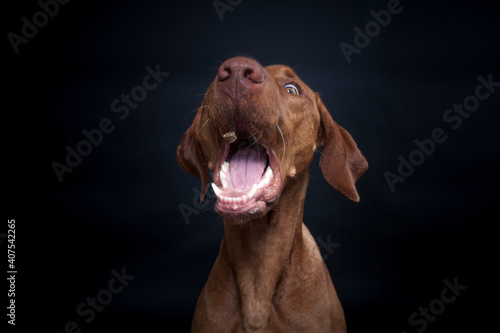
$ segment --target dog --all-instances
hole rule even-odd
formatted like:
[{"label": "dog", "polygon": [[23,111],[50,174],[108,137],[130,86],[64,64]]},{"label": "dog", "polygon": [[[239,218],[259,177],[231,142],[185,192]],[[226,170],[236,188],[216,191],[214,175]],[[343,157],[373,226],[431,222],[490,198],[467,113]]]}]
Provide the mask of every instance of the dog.
[{"label": "dog", "polygon": [[319,96],[304,83],[291,68],[283,65],[261,66],[256,60],[245,57],[233,57],[223,62],[208,90],[192,124],[183,136],[177,150],[177,162],[185,172],[201,178],[201,202],[204,202],[212,174],[212,187],[216,197],[215,210],[223,217],[224,233],[219,254],[198,300],[192,321],[192,332],[316,332],[346,332],[346,326],[342,307],[319,249],[308,229],[303,223],[303,210],[309,176],[308,169],[318,147],[322,147],[319,164],[323,176],[330,185],[351,200],[358,202],[360,198],[354,184],[369,166],[349,133],[333,120]]}]

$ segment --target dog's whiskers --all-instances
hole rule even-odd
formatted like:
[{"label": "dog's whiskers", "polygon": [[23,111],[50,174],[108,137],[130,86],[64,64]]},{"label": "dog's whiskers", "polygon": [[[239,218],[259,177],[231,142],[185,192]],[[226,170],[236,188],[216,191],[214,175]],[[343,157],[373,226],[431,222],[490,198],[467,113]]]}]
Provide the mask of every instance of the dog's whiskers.
[{"label": "dog's whiskers", "polygon": [[209,117],[200,127],[198,132],[197,135],[198,136],[201,131],[206,124],[207,124],[210,119]]},{"label": "dog's whiskers", "polygon": [[[257,136],[256,138],[254,134],[251,134],[251,135],[254,139],[252,143],[249,145],[251,146],[257,143],[262,136],[263,135],[263,131],[260,131],[258,129],[256,134],[259,134],[258,137]],[[260,132],[260,134],[258,133]]]},{"label": "dog's whiskers", "polygon": [[283,148],[282,157],[280,162],[281,166],[284,159],[286,149],[286,145],[283,133],[280,127],[279,128],[279,124],[276,124],[276,126],[278,129],[278,130],[280,133],[282,140],[283,144]]}]

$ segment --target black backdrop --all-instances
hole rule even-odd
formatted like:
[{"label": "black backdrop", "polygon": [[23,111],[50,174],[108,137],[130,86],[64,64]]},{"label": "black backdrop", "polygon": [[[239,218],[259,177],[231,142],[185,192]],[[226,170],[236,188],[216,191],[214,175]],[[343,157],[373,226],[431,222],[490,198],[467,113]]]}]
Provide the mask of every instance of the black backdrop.
[{"label": "black backdrop", "polygon": [[400,0],[378,1],[260,1],[256,0],[186,1],[28,1],[5,4],[3,113],[4,220],[0,229],[3,263],[7,265],[7,220],[15,219],[15,297],[8,297],[9,282],[2,289],[3,324],[9,319],[8,301],[16,299],[16,329],[43,332],[79,332],[188,331],[194,306],[216,256],[223,232],[221,219],[213,212],[213,199],[202,207],[197,203],[200,180],[182,172],[175,162],[175,151],[220,63],[230,56],[244,54],[257,58],[263,65],[278,63],[290,65],[313,90],[319,91],[333,118],[350,132],[371,165],[357,184],[361,203],[352,203],[326,184],[317,166],[318,154],[312,164],[304,220],[318,242],[342,302],[350,332],[421,332],[484,331],[496,306],[493,247],[496,239],[499,151],[500,57],[498,16],[500,7],[490,2]]}]

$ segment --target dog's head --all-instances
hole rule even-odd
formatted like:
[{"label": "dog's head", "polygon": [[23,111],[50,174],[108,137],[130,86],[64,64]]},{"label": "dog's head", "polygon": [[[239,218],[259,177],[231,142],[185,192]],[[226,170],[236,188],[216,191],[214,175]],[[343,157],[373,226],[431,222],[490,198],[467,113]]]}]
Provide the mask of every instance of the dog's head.
[{"label": "dog's head", "polygon": [[273,207],[288,182],[294,178],[307,173],[317,147],[323,147],[319,164],[325,179],[335,188],[351,200],[360,201],[354,183],[368,168],[367,161],[358,149],[350,134],[343,128],[334,122],[318,95],[302,82],[291,68],[281,65],[263,67],[255,60],[242,57],[227,59],[219,68],[217,76],[210,86],[191,126],[183,136],[177,150],[177,161],[183,170],[202,179],[201,201],[203,202],[209,185],[209,170],[212,170],[212,186],[217,198],[215,208],[222,216],[230,216],[245,220],[265,214]]}]

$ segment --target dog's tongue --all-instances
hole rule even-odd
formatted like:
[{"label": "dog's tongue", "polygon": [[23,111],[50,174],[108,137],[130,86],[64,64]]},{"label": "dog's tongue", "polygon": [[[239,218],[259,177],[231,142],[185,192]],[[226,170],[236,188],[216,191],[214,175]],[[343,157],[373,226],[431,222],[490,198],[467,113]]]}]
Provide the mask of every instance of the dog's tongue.
[{"label": "dog's tongue", "polygon": [[231,180],[234,190],[243,191],[250,189],[255,184],[259,183],[266,167],[267,161],[266,152],[254,146],[251,146],[244,148],[237,151],[232,155],[230,163],[230,174]]}]

